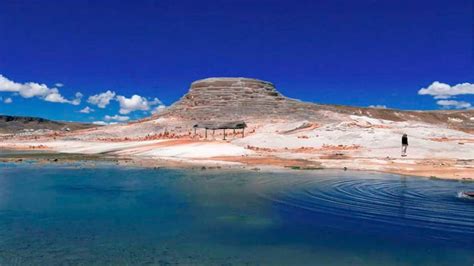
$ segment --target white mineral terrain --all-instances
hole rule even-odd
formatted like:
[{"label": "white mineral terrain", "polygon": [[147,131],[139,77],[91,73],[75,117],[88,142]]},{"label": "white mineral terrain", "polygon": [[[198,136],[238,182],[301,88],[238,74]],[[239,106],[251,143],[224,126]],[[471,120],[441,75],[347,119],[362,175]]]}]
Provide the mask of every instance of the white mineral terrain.
[{"label": "white mineral terrain", "polygon": [[[106,154],[129,158],[139,164],[153,166],[155,162],[171,161],[202,165],[214,164],[248,166],[252,168],[268,166],[301,169],[331,168],[357,170],[370,170],[420,176],[462,179],[474,179],[474,111],[435,111],[425,112],[312,104],[290,99],[280,94],[271,83],[247,78],[211,78],[194,82],[186,95],[163,112],[143,120],[125,124],[35,136],[14,135],[2,136],[0,148],[26,150],[30,149],[50,150],[63,153]],[[224,139],[223,129],[212,130],[213,125],[231,124],[236,121],[246,122],[246,130],[228,128]],[[407,157],[401,157],[401,135],[408,134],[409,144]],[[206,130],[198,125],[209,126],[206,139]]]}]

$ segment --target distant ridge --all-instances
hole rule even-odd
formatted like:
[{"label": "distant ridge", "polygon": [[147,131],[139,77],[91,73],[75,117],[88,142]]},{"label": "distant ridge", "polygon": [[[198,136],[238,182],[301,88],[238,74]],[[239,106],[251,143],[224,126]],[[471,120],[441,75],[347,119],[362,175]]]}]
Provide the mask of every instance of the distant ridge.
[{"label": "distant ridge", "polygon": [[52,130],[56,131],[61,130],[72,130],[84,129],[88,128],[97,127],[97,125],[84,123],[69,122],[55,121],[37,117],[19,116],[4,115],[0,115],[0,133],[4,134],[17,133],[21,131],[30,130]]}]

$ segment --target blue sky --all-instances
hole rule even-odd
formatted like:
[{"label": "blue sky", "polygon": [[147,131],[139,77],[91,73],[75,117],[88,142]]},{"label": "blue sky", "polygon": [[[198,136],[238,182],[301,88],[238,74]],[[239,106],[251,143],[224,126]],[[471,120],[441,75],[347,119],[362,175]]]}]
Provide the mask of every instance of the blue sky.
[{"label": "blue sky", "polygon": [[[473,30],[473,8],[471,0],[439,1],[344,1],[338,0],[316,1],[243,0],[207,1],[154,0],[132,1],[26,1],[4,0],[0,2],[0,73],[3,78],[3,86],[0,79],[0,114],[40,116],[53,119],[83,121],[104,121],[107,115],[108,121],[134,119],[147,116],[159,106],[170,104],[179,99],[188,89],[191,82],[198,79],[217,76],[246,76],[272,81],[284,95],[312,102],[362,106],[377,105],[403,109],[471,108],[474,103]],[[88,100],[90,96],[99,95],[109,90],[110,103],[102,108]],[[28,82],[45,84],[46,88],[39,89]],[[95,111],[87,113],[78,112],[87,107]],[[427,88],[423,95],[418,95],[421,88]]]}]

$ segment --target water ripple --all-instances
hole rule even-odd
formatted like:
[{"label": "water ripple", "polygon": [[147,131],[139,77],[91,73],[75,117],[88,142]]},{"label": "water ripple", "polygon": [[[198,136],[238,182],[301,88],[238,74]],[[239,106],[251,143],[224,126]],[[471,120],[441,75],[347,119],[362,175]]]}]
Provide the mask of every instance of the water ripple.
[{"label": "water ripple", "polygon": [[466,188],[465,184],[454,182],[389,176],[384,178],[372,177],[324,177],[320,176],[297,181],[290,186],[285,186],[280,190],[261,194],[262,197],[279,205],[306,210],[314,213],[325,214],[342,218],[352,219],[373,224],[388,224],[398,226],[408,226],[414,228],[435,230],[439,231],[474,235],[474,201],[460,198],[456,195],[462,188]]}]

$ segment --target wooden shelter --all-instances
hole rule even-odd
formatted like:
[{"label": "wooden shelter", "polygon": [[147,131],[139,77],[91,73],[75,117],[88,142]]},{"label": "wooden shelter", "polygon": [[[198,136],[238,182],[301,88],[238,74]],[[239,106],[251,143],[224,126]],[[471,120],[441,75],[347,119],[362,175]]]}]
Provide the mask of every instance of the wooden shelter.
[{"label": "wooden shelter", "polygon": [[216,130],[223,130],[223,138],[225,141],[226,137],[226,129],[232,129],[235,135],[236,128],[237,129],[242,129],[242,138],[244,137],[244,133],[245,129],[247,126],[245,122],[243,121],[231,121],[227,122],[200,122],[194,125],[193,124],[194,134],[196,134],[196,129],[200,128],[204,128],[205,130],[205,137],[207,140],[207,130],[213,130],[213,135],[215,131]]}]

